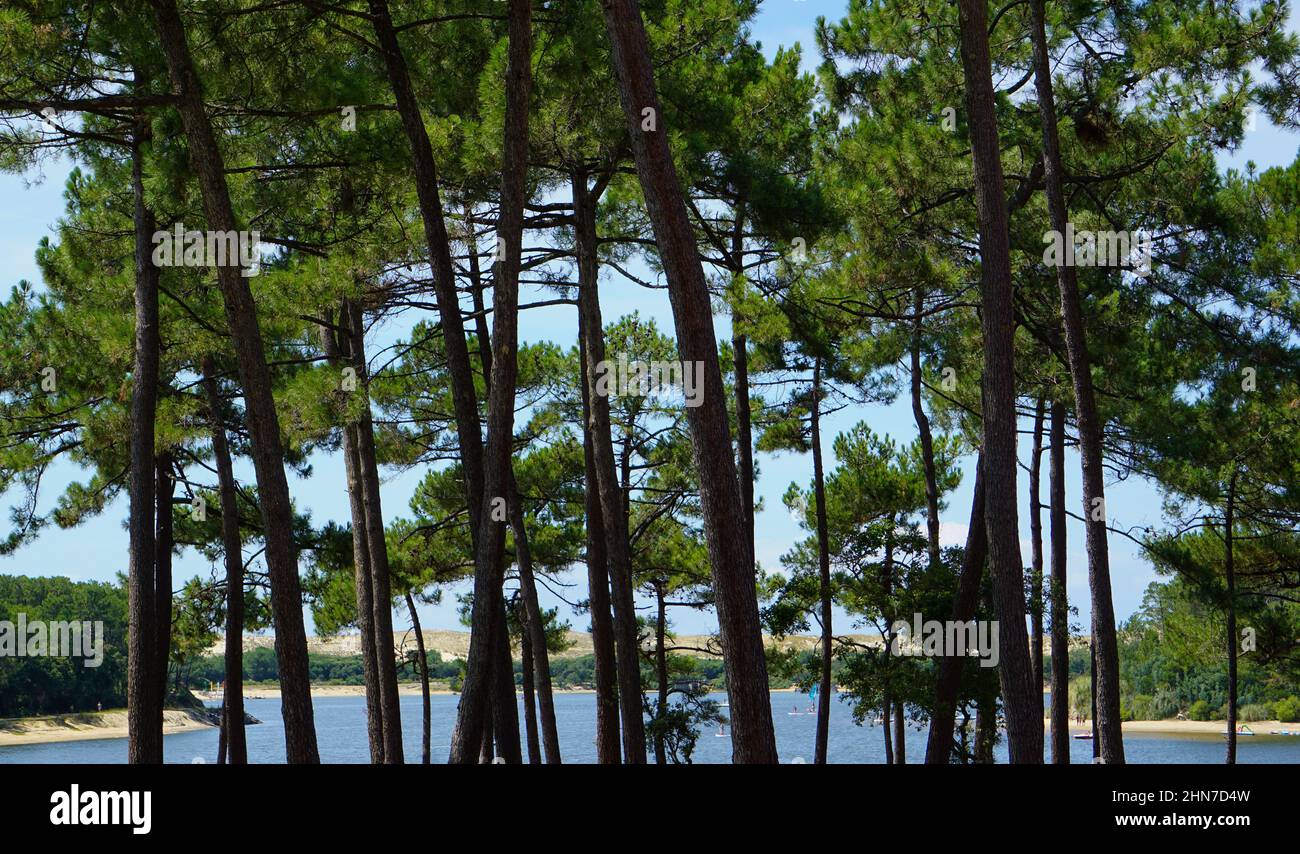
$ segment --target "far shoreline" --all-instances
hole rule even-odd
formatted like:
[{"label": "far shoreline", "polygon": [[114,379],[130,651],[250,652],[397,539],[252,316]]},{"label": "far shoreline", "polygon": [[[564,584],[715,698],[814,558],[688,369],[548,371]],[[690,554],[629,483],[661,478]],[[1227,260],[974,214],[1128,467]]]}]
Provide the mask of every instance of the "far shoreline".
[{"label": "far shoreline", "polygon": [[[128,737],[126,709],[113,709],[103,711],[4,719],[0,719],[0,747],[5,747]],[[1227,724],[1225,720],[1203,721],[1169,719],[1153,721],[1126,721],[1121,725],[1124,733],[1184,736],[1225,736]],[[165,712],[164,735],[216,728],[210,718],[199,710],[169,709]],[[365,686],[316,684],[312,686],[312,697],[364,697]],[[1270,720],[1238,724],[1248,726],[1256,736],[1269,737],[1272,730],[1300,733],[1300,724]],[[244,695],[246,700],[280,698],[279,686],[246,685]],[[221,703],[222,691],[193,691],[195,697],[207,703]],[[401,696],[422,696],[420,683],[405,682],[398,685]],[[1071,737],[1091,732],[1091,720],[1080,724],[1072,722],[1069,729]],[[558,694],[594,694],[592,689],[567,688],[554,690]],[[430,693],[445,696],[459,693],[444,687],[431,688]],[[773,693],[790,693],[795,689],[772,689]],[[1050,732],[1050,721],[1044,721],[1045,734]]]}]

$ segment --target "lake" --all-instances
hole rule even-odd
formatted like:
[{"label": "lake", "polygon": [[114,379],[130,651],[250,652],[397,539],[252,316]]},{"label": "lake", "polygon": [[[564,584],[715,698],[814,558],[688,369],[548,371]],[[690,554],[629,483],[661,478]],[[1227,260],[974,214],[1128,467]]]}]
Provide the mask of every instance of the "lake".
[{"label": "lake", "polygon": [[[321,761],[327,763],[367,763],[368,757],[364,697],[317,697],[313,703]],[[1223,763],[1225,750],[1222,736],[1131,733],[1125,736],[1126,757],[1131,763]],[[0,748],[0,763],[125,763],[127,755],[127,739],[96,740]],[[595,763],[595,699],[593,694],[556,694],[555,703],[563,761],[571,763]],[[855,724],[847,704],[833,703],[829,739],[830,762],[883,764],[882,727]],[[774,723],[782,763],[812,761],[816,720],[814,714],[790,714],[793,707],[801,711],[808,705],[805,696],[778,691],[772,695]],[[279,699],[252,699],[245,701],[248,712],[265,723],[247,728],[249,758],[252,763],[283,763],[285,758]],[[1300,764],[1300,738],[1259,735],[1239,739],[1239,763]],[[167,763],[215,762],[218,738],[216,729],[168,735],[164,740]],[[432,762],[446,762],[458,696],[443,694],[432,697]],[[420,761],[421,700],[418,696],[402,696],[401,705],[407,763]],[[696,763],[716,764],[730,761],[730,736],[719,736],[715,729],[702,732],[693,758]],[[925,731],[909,728],[906,757],[914,763],[923,759]],[[1071,740],[1072,762],[1089,763],[1092,755],[1091,742]],[[1006,762],[1006,745],[998,745],[998,762]],[[723,693],[712,697],[724,702]]]}]

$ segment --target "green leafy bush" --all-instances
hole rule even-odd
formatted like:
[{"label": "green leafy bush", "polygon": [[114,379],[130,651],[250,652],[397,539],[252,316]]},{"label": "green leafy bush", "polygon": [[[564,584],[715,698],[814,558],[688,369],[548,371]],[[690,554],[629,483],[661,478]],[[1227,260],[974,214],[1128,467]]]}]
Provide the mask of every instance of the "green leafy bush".
[{"label": "green leafy bush", "polygon": [[1216,710],[1209,703],[1204,700],[1197,700],[1188,709],[1187,715],[1191,720],[1200,721],[1207,721],[1217,719]]},{"label": "green leafy bush", "polygon": [[1300,722],[1300,698],[1293,695],[1278,701],[1274,706],[1274,712],[1278,720],[1284,722]]},{"label": "green leafy bush", "polygon": [[1153,697],[1149,695],[1139,694],[1134,696],[1127,704],[1121,702],[1121,720],[1152,720],[1157,719],[1153,710]]}]

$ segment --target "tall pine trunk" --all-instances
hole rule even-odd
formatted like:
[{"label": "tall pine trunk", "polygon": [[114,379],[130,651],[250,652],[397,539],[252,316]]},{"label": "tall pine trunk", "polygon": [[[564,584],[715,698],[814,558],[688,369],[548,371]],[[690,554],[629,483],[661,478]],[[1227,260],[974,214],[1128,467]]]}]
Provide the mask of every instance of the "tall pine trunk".
[{"label": "tall pine trunk", "polygon": [[[492,496],[485,495],[484,450],[473,374],[461,316],[448,234],[439,191],[436,162],[393,21],[386,0],[369,0],[368,7],[381,57],[411,151],[417,199],[429,252],[452,397],[475,554],[476,600],[484,604],[472,612],[469,669],[452,739],[450,761],[455,764],[474,762],[481,749],[489,706],[487,691],[493,648],[492,628],[495,620],[490,602],[499,595],[500,584],[492,585],[502,569],[499,561],[483,561],[482,547],[490,554],[496,551],[492,544],[505,536],[501,527],[493,537],[481,533],[483,503]],[[478,596],[480,581],[486,595]]]},{"label": "tall pine trunk", "polygon": [[522,750],[520,736],[518,708],[511,647],[504,600],[500,594],[496,596],[495,623],[492,636],[495,649],[491,671],[490,702],[493,733],[496,741],[496,752],[494,758],[499,757],[507,764],[522,764]]},{"label": "tall pine trunk", "polygon": [[664,113],[660,107],[647,38],[638,0],[601,0],[623,107],[628,126],[637,170],[667,281],[680,357],[701,373],[702,405],[687,409],[709,556],[732,721],[733,762],[742,763],[777,763],[777,756],[753,568],[752,546],[745,540],[745,517],[731,445],[730,424],[718,360],[710,299],[691,224],[669,146]]},{"label": "tall pine trunk", "polygon": [[1029,475],[1031,547],[1030,612],[1030,628],[1032,680],[1035,690],[1041,694],[1044,680],[1043,665],[1043,641],[1044,637],[1043,618],[1043,572],[1044,564],[1042,528],[1041,477],[1046,401],[1041,397],[1036,402]]},{"label": "tall pine trunk", "polygon": [[815,764],[825,764],[827,760],[830,709],[833,692],[832,673],[833,650],[832,613],[832,597],[828,530],[823,461],[821,446],[820,411],[821,387],[821,359],[814,360],[814,375],[811,393],[810,412],[812,453],[813,457],[816,530],[818,549],[821,644],[820,653],[821,659],[815,747]]},{"label": "tall pine trunk", "polygon": [[[592,438],[597,492],[600,501],[611,591],[624,759],[627,764],[645,764],[646,756],[640,677],[640,656],[627,518],[623,492],[617,477],[617,463],[613,448],[609,399],[598,390],[598,381],[607,368],[602,316],[599,307],[598,277],[584,278],[580,274],[579,305],[588,408],[584,431]],[[577,240],[581,243],[595,243],[595,209],[584,173],[572,175],[572,193]],[[578,250],[581,255],[591,255],[595,250],[584,247]]]},{"label": "tall pine trunk", "polygon": [[1069,617],[1066,587],[1067,579],[1067,538],[1065,496],[1065,406],[1055,400],[1051,406],[1049,446],[1050,450],[1050,539],[1051,545],[1050,568],[1051,670],[1051,755],[1053,764],[1070,764],[1069,703]]},{"label": "tall pine trunk", "polygon": [[[356,603],[357,625],[359,631],[367,712],[367,736],[372,764],[382,764],[384,760],[383,709],[380,693],[377,655],[373,623],[374,605],[366,521],[356,423],[350,419],[342,428],[342,449],[349,502],[353,549],[354,585]],[[348,344],[349,336],[341,333],[336,339],[335,329],[325,322],[319,329],[323,349],[330,364],[337,369],[342,369],[345,356],[339,343]],[[344,333],[347,321],[347,309],[341,309],[339,332]]]},{"label": "tall pine trunk", "polygon": [[[603,514],[596,485],[596,466],[594,444],[590,433],[584,429],[583,443],[585,472],[584,483],[584,508],[586,523],[586,553],[597,712],[596,740],[598,761],[602,764],[620,764],[620,741],[619,710],[616,675],[614,631],[611,610]],[[590,406],[584,339],[581,330],[582,320],[579,316],[580,331],[579,340],[583,423],[587,423]],[[591,267],[592,273],[579,275],[594,278],[595,256],[586,254],[579,248],[579,268]],[[594,252],[594,244],[588,250]]]},{"label": "tall pine trunk", "polygon": [[901,765],[906,764],[906,718],[905,705],[902,701],[895,703],[894,730],[894,744],[895,764]]},{"label": "tall pine trunk", "polygon": [[431,761],[431,698],[427,655],[420,622],[413,597],[407,590],[405,597],[417,646],[418,666],[421,683],[422,709],[422,764],[428,765]]},{"label": "tall pine trunk", "polygon": [[1093,762],[1097,763],[1101,758],[1101,748],[1098,736],[1097,691],[1098,678],[1096,640],[1095,635],[1090,637],[1089,648],[1090,670],[1090,701],[1091,707],[1090,718],[1092,737],[1092,748]]},{"label": "tall pine trunk", "polygon": [[[528,106],[532,83],[531,0],[510,0],[507,7],[508,51],[505,86],[505,111],[501,198],[497,239],[502,250],[494,278],[492,348],[487,414],[488,436],[483,459],[482,493],[480,503],[470,650],[453,744],[452,761],[467,761],[475,727],[481,726],[482,711],[490,693],[491,657],[494,645],[498,649],[494,718],[499,754],[509,762],[521,761],[512,671],[502,675],[499,649],[504,649],[507,662],[510,656],[501,591],[504,575],[504,550],[510,489],[517,362],[518,282],[521,264],[523,221],[527,190]],[[509,708],[500,708],[506,703],[505,682],[509,678]],[[388,21],[393,50],[398,49]],[[497,611],[495,619],[488,609]]]},{"label": "tall pine trunk", "polygon": [[[525,650],[524,685],[529,714],[526,721],[531,727],[535,722],[531,705],[535,691],[540,708],[541,736],[548,763],[558,765],[561,761],[545,628],[539,603],[521,497],[512,467],[508,473],[508,505],[510,516],[510,529],[514,535],[521,593],[524,611]],[[476,332],[489,390],[491,383],[491,336],[488,331],[477,267],[476,251],[470,237],[470,261],[475,309]],[[529,743],[531,751],[533,732],[529,730]]]},{"label": "tall pine trunk", "polygon": [[924,409],[922,395],[922,375],[921,354],[924,296],[919,286],[914,293],[913,327],[910,348],[910,376],[911,405],[920,440],[925,481],[927,536],[929,559],[932,566],[937,566],[940,561],[939,528],[939,496],[931,426]]},{"label": "tall pine trunk", "polygon": [[893,644],[897,636],[893,629],[898,617],[892,601],[895,582],[895,545],[894,534],[897,522],[892,512],[887,519],[888,525],[885,535],[882,565],[886,623],[888,627],[887,644],[884,655],[885,671],[885,694],[883,724],[887,732],[893,728],[892,744],[888,745],[892,753],[892,764],[905,764],[905,734],[903,722],[905,713],[905,704],[893,694],[896,684],[890,658]]},{"label": "tall pine trunk", "polygon": [[528,764],[541,764],[542,760],[538,726],[533,672],[534,666],[532,648],[534,643],[526,629],[521,637],[522,685],[525,727],[525,739],[527,747]]},{"label": "tall pine trunk", "polygon": [[[270,583],[288,762],[295,764],[319,762],[311,700],[306,641],[291,503],[284,468],[284,454],[263,341],[251,290],[237,263],[217,267],[217,276],[243,391],[265,534],[265,557]],[[150,0],[187,140],[190,159],[199,183],[209,229],[235,233],[237,226],[225,177],[224,161],[203,101],[203,94],[175,0]]]},{"label": "tall pine trunk", "polygon": [[532,562],[530,545],[517,484],[511,471],[510,478],[510,498],[511,526],[514,537],[525,620],[525,634],[531,659],[525,663],[525,678],[535,688],[540,718],[540,736],[547,764],[559,764],[561,759],[545,626],[539,602]]},{"label": "tall pine trunk", "polygon": [[981,265],[981,308],[984,354],[982,418],[989,558],[992,573],[994,608],[1000,629],[1000,678],[1005,711],[1010,759],[1014,763],[1041,763],[1043,759],[1042,694],[1033,695],[1024,602],[1024,588],[1018,528],[1015,373],[1014,368],[1014,319],[1007,210],[992,82],[985,0],[959,0],[961,46],[973,163]]},{"label": "tall pine trunk", "polygon": [[344,300],[349,330],[349,356],[363,400],[355,423],[356,453],[361,490],[371,584],[372,628],[379,702],[382,710],[382,729],[385,764],[403,764],[404,757],[392,618],[391,572],[387,550],[369,392],[369,375],[365,351],[363,314],[358,301]]},{"label": "tall pine trunk", "polygon": [[[952,619],[954,623],[964,623],[974,619],[978,606],[981,581],[987,556],[987,528],[985,522],[985,479],[982,452],[976,462],[976,474],[967,536],[957,593],[953,604]],[[948,764],[952,755],[955,720],[964,656],[949,655],[939,659],[936,683],[936,694],[928,737],[925,762],[929,764]]]},{"label": "tall pine trunk", "polygon": [[[654,656],[657,687],[657,717],[661,719],[667,714],[669,697],[669,674],[667,661],[666,640],[667,625],[666,608],[666,579],[655,582],[656,611]],[[656,728],[654,746],[656,765],[667,765],[666,745],[662,728]]]},{"label": "tall pine trunk", "polygon": [[[1082,470],[1086,542],[1089,564],[1092,623],[1098,668],[1097,726],[1103,763],[1124,763],[1120,710],[1118,648],[1110,578],[1105,509],[1102,434],[1103,429],[1095,399],[1084,319],[1076,272],[1073,266],[1060,264],[1057,273],[1067,358],[1073,383]],[[1060,236],[1066,233],[1068,217],[1063,188],[1063,176],[1050,65],[1045,32],[1045,0],[1031,0],[1032,32],[1036,85],[1042,126],[1044,180],[1051,226]]]},{"label": "tall pine trunk", "polygon": [[135,345],[131,405],[129,538],[130,548],[128,579],[128,761],[133,764],[156,764],[162,762],[161,699],[152,676],[157,625],[155,612],[154,443],[159,378],[160,340],[158,293],[159,270],[152,263],[152,235],[156,228],[154,215],[145,203],[143,183],[143,147],[150,139],[150,126],[146,116],[138,115],[132,137],[132,173],[135,264]]},{"label": "tall pine trunk", "polygon": [[1228,684],[1227,721],[1227,743],[1226,764],[1236,764],[1237,757],[1238,683],[1238,661],[1236,607],[1236,584],[1234,558],[1234,526],[1235,522],[1237,473],[1234,469],[1229,484],[1226,501],[1224,523],[1224,562],[1227,593],[1227,640]]},{"label": "tall pine trunk", "polygon": [[242,686],[242,637],[244,622],[243,556],[238,501],[221,400],[212,356],[205,356],[201,364],[215,464],[217,469],[224,565],[226,573],[226,617],[224,657],[225,669],[223,712],[224,720],[224,735],[230,764],[247,764],[247,753]]},{"label": "tall pine trunk", "polygon": [[[893,704],[889,688],[885,687],[882,700],[881,713],[884,759],[886,765],[894,765],[893,734]],[[884,663],[888,666],[890,655],[887,645],[884,655]]]},{"label": "tall pine trunk", "polygon": [[172,508],[175,490],[175,480],[173,472],[173,457],[171,451],[162,451],[156,457],[155,508],[155,614],[157,622],[157,633],[155,639],[155,673],[159,701],[156,709],[158,729],[162,730],[164,710],[168,694],[168,677],[171,643],[172,609],[172,568],[174,543],[174,519]]},{"label": "tall pine trunk", "polygon": [[[736,433],[738,477],[747,545],[752,559],[755,551],[754,478],[752,423],[750,397],[747,335],[734,331],[741,318],[733,316],[733,334],[732,341],[735,378]],[[733,276],[744,277],[744,234],[743,230],[745,202],[743,195],[735,207],[735,221],[732,233],[730,260]]]}]

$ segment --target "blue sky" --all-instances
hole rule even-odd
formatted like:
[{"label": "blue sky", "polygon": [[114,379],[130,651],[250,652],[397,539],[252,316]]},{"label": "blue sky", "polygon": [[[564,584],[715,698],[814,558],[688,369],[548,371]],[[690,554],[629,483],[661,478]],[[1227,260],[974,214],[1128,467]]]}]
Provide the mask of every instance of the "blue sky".
[{"label": "blue sky", "polygon": [[[39,540],[0,560],[0,574],[65,575],[75,579],[110,579],[127,565],[126,501],[124,497],[74,531],[48,530]],[[39,281],[33,257],[35,245],[63,213],[63,187],[68,171],[65,163],[47,163],[43,178],[0,174],[0,255],[5,289],[23,279]],[[779,568],[779,556],[803,535],[780,500],[790,482],[808,483],[811,459],[800,454],[761,455],[756,495],[766,504],[757,519],[757,557],[766,568]],[[770,57],[779,45],[803,44],[805,67],[810,70],[817,63],[812,32],[818,16],[839,17],[848,5],[844,0],[767,0],[754,23],[753,34]],[[291,490],[298,507],[310,511],[318,524],[330,518],[344,523],[349,518],[341,463],[337,457],[317,457],[311,480],[291,479]],[[1121,619],[1135,611],[1154,573],[1129,540],[1111,536],[1111,562],[1115,609]],[[634,310],[655,320],[668,333],[673,327],[666,292],[645,290],[609,275],[602,281],[602,309],[607,322]],[[1289,163],[1296,157],[1300,136],[1273,128],[1262,117],[1239,151],[1220,158],[1223,168],[1243,168],[1249,160],[1262,168]],[[1160,524],[1160,495],[1149,483],[1134,479],[1107,485],[1107,504],[1114,525],[1124,528]],[[846,409],[826,419],[824,446],[829,456],[831,438],[860,420],[905,442],[916,435],[909,406],[903,400],[890,405]],[[524,341],[552,340],[567,347],[576,340],[576,321],[571,307],[555,307],[528,312],[521,320],[520,335]],[[1069,598],[1079,609],[1079,625],[1088,625],[1088,589],[1082,527],[1072,519],[1069,534]],[[948,497],[948,509],[942,514],[944,543],[964,542],[973,476],[973,459],[966,459],[964,483]],[[386,519],[409,514],[407,503],[423,472],[386,473],[382,491]],[[446,590],[443,604],[420,608],[426,628],[459,628],[454,595],[468,586]],[[676,629],[684,633],[708,632],[715,626],[712,615],[679,609],[672,615]],[[176,562],[177,588],[187,577],[210,574],[211,566],[189,551]],[[578,569],[558,579],[564,599],[585,597],[585,572]],[[53,471],[47,481],[46,507],[69,478],[85,476],[66,465]],[[377,331],[371,351],[403,334],[410,321],[399,321]],[[543,606],[558,605],[576,629],[587,630],[587,617],[572,614],[558,597],[543,590]],[[1077,457],[1067,459],[1069,501],[1074,505],[1081,495]],[[1023,558],[1028,564],[1028,514],[1021,512]],[[1027,476],[1022,473],[1018,494],[1022,508],[1027,505]],[[719,338],[730,335],[726,316],[715,319]],[[396,627],[409,625],[406,613],[395,615]],[[1290,29],[1297,30],[1297,14],[1293,8]],[[1028,439],[1022,439],[1022,459],[1028,454]],[[246,465],[236,474],[252,480]],[[842,613],[836,631],[847,630]],[[3,502],[6,508],[15,497],[8,494]],[[524,302],[538,295],[524,293]]]}]

